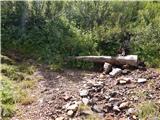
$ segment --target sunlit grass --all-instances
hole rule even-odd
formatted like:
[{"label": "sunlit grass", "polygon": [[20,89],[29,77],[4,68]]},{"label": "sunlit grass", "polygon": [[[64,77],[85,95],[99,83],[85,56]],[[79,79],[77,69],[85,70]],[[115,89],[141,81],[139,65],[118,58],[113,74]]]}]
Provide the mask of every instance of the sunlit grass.
[{"label": "sunlit grass", "polygon": [[160,115],[159,108],[160,106],[157,106],[154,102],[150,101],[145,101],[147,102],[141,103],[137,106],[138,114],[139,119],[146,120],[154,120],[152,119],[160,120]]},{"label": "sunlit grass", "polygon": [[[1,80],[2,86],[0,91],[1,105],[2,112],[1,113],[2,118],[7,120],[9,116],[10,117],[15,113],[16,107],[16,103],[19,103],[23,105],[27,105],[32,103],[35,101],[36,97],[32,96],[31,93],[31,89],[34,88],[36,83],[38,79],[34,77],[30,76],[36,71],[36,67],[32,65],[26,64],[18,64],[11,62],[14,64],[9,64],[8,61],[14,61],[7,57],[3,57],[6,59],[1,65]],[[7,63],[6,61],[7,59]]]}]

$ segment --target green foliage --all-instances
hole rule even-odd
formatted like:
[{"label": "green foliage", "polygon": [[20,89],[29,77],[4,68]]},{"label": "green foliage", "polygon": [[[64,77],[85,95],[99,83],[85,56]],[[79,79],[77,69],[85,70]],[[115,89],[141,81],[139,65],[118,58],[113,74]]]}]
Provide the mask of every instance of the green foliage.
[{"label": "green foliage", "polygon": [[[6,56],[2,56],[1,54],[2,59],[5,59],[2,61],[1,68],[1,87],[0,94],[1,102],[0,106],[2,111],[1,114],[2,118],[4,119],[8,119],[15,114],[16,107],[15,105],[17,102],[22,104],[25,105],[32,103],[35,99],[36,98],[31,97],[28,89],[32,89],[35,86],[37,79],[30,76],[34,73],[34,72],[36,69],[36,67],[32,65],[26,64],[18,64],[11,59]],[[10,64],[11,63],[13,64]]]},{"label": "green foliage", "polygon": [[2,88],[0,92],[1,92],[0,96],[1,100],[1,110],[2,108],[1,116],[4,117],[2,116],[8,117],[12,116],[14,112],[15,108],[14,103],[15,105],[15,99],[13,93],[13,87],[10,86],[12,86],[12,82],[8,80],[10,79],[4,76],[2,76],[1,80]]},{"label": "green foliage", "polygon": [[90,64],[82,62],[65,62],[66,57],[70,56],[87,55],[117,55],[117,50],[121,47],[123,47],[126,40],[129,41],[128,48],[130,48],[130,54],[138,54],[143,61],[144,59],[149,66],[159,66],[160,54],[159,52],[160,42],[159,34],[160,30],[160,2],[125,2],[121,1],[117,2],[95,1],[90,2],[78,1],[76,2],[62,1],[2,1],[2,51],[15,50],[20,51],[24,54],[35,58],[40,61],[41,61],[56,67],[52,69],[59,69],[67,65],[67,66],[90,67]]}]

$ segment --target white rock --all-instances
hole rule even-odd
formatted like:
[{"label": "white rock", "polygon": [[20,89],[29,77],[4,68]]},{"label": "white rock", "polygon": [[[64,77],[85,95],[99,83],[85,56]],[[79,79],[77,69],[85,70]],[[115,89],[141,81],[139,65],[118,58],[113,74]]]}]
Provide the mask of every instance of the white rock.
[{"label": "white rock", "polygon": [[143,83],[147,81],[147,79],[143,78],[139,78],[137,82],[139,83]]},{"label": "white rock", "polygon": [[128,82],[124,80],[119,80],[119,83],[122,84],[126,84]]},{"label": "white rock", "polygon": [[63,106],[62,109],[67,109],[71,104],[71,102],[69,102]]},{"label": "white rock", "polygon": [[118,106],[116,105],[114,106],[113,107],[114,112],[115,111],[120,112],[120,110]]},{"label": "white rock", "polygon": [[111,71],[112,67],[112,65],[106,62],[105,62],[103,67],[104,69],[104,73],[108,73],[107,74]]},{"label": "white rock", "polygon": [[88,90],[82,90],[79,92],[81,97],[87,96],[88,94]]},{"label": "white rock", "polygon": [[78,104],[73,104],[71,105],[66,108],[67,110],[71,110],[76,111],[78,107]]},{"label": "white rock", "polygon": [[134,115],[131,117],[135,120],[137,120],[137,119],[136,115]]},{"label": "white rock", "polygon": [[121,74],[122,70],[119,68],[113,68],[111,72],[108,74],[113,77],[118,75]]},{"label": "white rock", "polygon": [[75,112],[71,110],[70,109],[67,113],[68,116],[72,116],[74,113]]},{"label": "white rock", "polygon": [[130,114],[135,114],[136,112],[137,111],[133,108],[129,108],[127,112],[128,116]]},{"label": "white rock", "polygon": [[110,97],[109,102],[114,101],[119,101],[121,99],[117,98],[111,98]]},{"label": "white rock", "polygon": [[122,103],[121,103],[119,107],[120,109],[127,108],[129,106],[129,102],[124,102]]},{"label": "white rock", "polygon": [[82,102],[86,105],[89,103],[89,99],[87,98],[82,98]]}]

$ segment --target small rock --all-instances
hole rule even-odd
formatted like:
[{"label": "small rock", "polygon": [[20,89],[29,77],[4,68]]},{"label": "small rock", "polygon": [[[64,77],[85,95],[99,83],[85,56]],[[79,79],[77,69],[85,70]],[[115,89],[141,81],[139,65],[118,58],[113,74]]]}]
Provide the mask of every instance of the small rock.
[{"label": "small rock", "polygon": [[87,98],[82,98],[82,102],[86,105],[89,103],[89,99]]},{"label": "small rock", "polygon": [[120,104],[119,107],[121,109],[127,108],[129,106],[129,102],[124,102]]},{"label": "small rock", "polygon": [[111,103],[107,103],[106,106],[107,107],[111,108],[112,106],[112,104]]},{"label": "small rock", "polygon": [[62,98],[66,101],[67,101],[71,99],[72,97],[68,95],[66,95]]},{"label": "small rock", "polygon": [[69,102],[63,106],[62,109],[67,109],[71,104],[71,102]]},{"label": "small rock", "polygon": [[113,105],[113,110],[117,112],[120,112],[120,110],[118,106],[116,104],[114,107]]},{"label": "small rock", "polygon": [[106,100],[109,100],[110,98],[109,94],[108,96],[107,94],[105,97]]},{"label": "small rock", "polygon": [[110,97],[109,102],[114,101],[119,101],[121,99],[117,98],[111,98]]},{"label": "small rock", "polygon": [[103,82],[99,81],[95,83],[94,83],[92,87],[101,87],[105,84]]},{"label": "small rock", "polygon": [[130,83],[132,79],[133,78],[127,77],[123,77],[125,78],[122,78],[118,80],[118,84],[123,84]]},{"label": "small rock", "polygon": [[139,83],[143,83],[147,81],[147,79],[143,78],[139,78],[137,82]]},{"label": "small rock", "polygon": [[102,112],[102,106],[94,105],[92,108],[92,110],[99,113]]},{"label": "small rock", "polygon": [[105,75],[104,74],[100,74],[99,78],[102,79],[106,78],[105,77]]},{"label": "small rock", "polygon": [[129,108],[127,112],[127,115],[131,115],[130,114],[132,115],[136,113],[136,110],[133,108]]},{"label": "small rock", "polygon": [[78,107],[78,104],[73,104],[71,105],[66,108],[67,110],[71,110],[76,111]]},{"label": "small rock", "polygon": [[137,120],[137,118],[134,114],[132,117],[134,120]]},{"label": "small rock", "polygon": [[131,72],[127,69],[123,69],[125,70],[122,70],[122,74],[125,75]]},{"label": "small rock", "polygon": [[104,73],[108,74],[111,70],[112,69],[112,65],[106,62],[105,62],[103,67],[104,69]]},{"label": "small rock", "polygon": [[134,101],[138,101],[139,98],[136,96],[134,96],[133,99]]},{"label": "small rock", "polygon": [[64,120],[64,117],[59,117],[54,120]]},{"label": "small rock", "polygon": [[79,92],[81,97],[84,97],[88,95],[88,90],[82,90]]},{"label": "small rock", "polygon": [[124,80],[128,83],[132,81],[134,79],[131,77],[124,77],[123,80]]},{"label": "small rock", "polygon": [[113,77],[114,77],[121,74],[122,70],[119,68],[113,68],[111,72],[108,74]]},{"label": "small rock", "polygon": [[74,112],[75,111],[69,110],[67,113],[68,116],[73,116]]},{"label": "small rock", "polygon": [[124,80],[119,80],[118,83],[121,84],[125,84],[128,83]]}]

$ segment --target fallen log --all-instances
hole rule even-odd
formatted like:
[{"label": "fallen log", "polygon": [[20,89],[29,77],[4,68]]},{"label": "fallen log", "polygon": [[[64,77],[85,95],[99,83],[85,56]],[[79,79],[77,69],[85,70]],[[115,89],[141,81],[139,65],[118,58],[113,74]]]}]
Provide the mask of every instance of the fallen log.
[{"label": "fallen log", "polygon": [[71,57],[71,59],[78,60],[88,61],[92,62],[96,62],[105,63],[105,62],[115,65],[127,65],[134,66],[138,66],[138,56],[136,55],[128,55],[126,56],[118,56],[114,57],[110,56],[81,56]]}]

